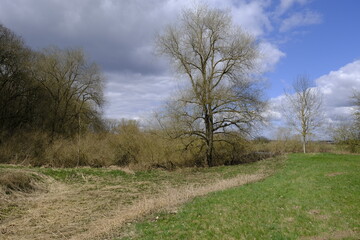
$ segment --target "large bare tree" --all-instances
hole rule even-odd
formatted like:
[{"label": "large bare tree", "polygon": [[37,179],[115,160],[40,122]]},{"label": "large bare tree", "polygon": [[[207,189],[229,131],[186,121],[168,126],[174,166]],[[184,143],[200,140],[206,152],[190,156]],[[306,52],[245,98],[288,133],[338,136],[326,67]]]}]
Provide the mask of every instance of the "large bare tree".
[{"label": "large bare tree", "polygon": [[168,113],[175,128],[176,136],[194,136],[202,141],[206,152],[203,165],[210,166],[214,164],[214,142],[219,141],[226,141],[223,136],[234,133],[237,129],[243,134],[249,132],[249,128],[253,125],[255,121],[261,119],[261,113],[264,103],[261,99],[261,90],[257,86],[256,81],[250,80],[248,72],[254,68],[254,62],[258,56],[258,52],[256,42],[253,37],[246,33],[239,27],[234,25],[229,12],[209,8],[205,6],[183,11],[178,23],[167,27],[163,34],[158,37],[158,47],[161,53],[169,57],[172,61],[178,74],[188,83],[178,98],[174,99],[168,106]]},{"label": "large bare tree", "polygon": [[311,83],[308,77],[304,75],[299,75],[293,83],[291,92],[285,92],[286,100],[285,104],[283,107],[286,118],[291,127],[292,127],[301,135],[303,147],[303,152],[306,153],[306,148],[309,136],[321,125],[322,115],[322,96],[317,88],[311,88],[310,85]]},{"label": "large bare tree", "polygon": [[88,61],[81,49],[67,49],[63,50],[53,47],[44,50],[38,54],[34,67],[34,76],[42,88],[47,101],[44,105],[38,107],[47,115],[44,121],[44,128],[50,131],[52,138],[57,134],[70,136],[80,131],[81,126],[88,126],[96,121],[100,116],[98,112],[103,102],[103,79],[100,71],[96,64]]}]

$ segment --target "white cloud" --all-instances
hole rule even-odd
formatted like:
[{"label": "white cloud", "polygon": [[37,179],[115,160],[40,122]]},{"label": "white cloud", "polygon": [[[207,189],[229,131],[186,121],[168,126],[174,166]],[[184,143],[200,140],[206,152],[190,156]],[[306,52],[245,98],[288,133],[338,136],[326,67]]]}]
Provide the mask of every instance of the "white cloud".
[{"label": "white cloud", "polygon": [[322,76],[316,80],[317,86],[322,93],[324,97],[324,103],[327,113],[327,118],[334,118],[338,116],[350,116],[354,108],[351,98],[354,90],[360,90],[360,59],[346,65],[335,71],[332,71],[328,74]]},{"label": "white cloud", "polygon": [[280,60],[282,58],[286,56],[286,54],[280,50],[277,46],[271,43],[263,41],[259,45],[260,56],[257,63],[259,71],[261,72],[265,72],[272,71],[276,65]]},{"label": "white cloud", "polygon": [[[340,117],[344,119],[350,119],[355,107],[351,100],[351,97],[354,91],[360,89],[360,60],[357,60],[344,66],[339,69],[322,76],[315,80],[316,86],[315,86],[323,96],[323,107],[325,118],[323,123],[330,123],[337,122]],[[286,98],[283,94],[277,97],[269,100],[269,109],[266,114],[267,117],[278,125],[279,122],[285,123],[281,113],[281,107]]]},{"label": "white cloud", "polygon": [[311,11],[307,10],[309,11],[302,12],[298,12],[283,20],[280,27],[279,32],[284,32],[288,31],[297,27],[315,24],[318,24],[322,22],[322,18],[320,14],[316,12]]},{"label": "white cloud", "polygon": [[267,12],[266,13],[266,9],[269,5],[267,1],[252,1],[248,2],[242,2],[237,5],[232,7],[232,11],[233,19],[236,24],[240,24],[242,26],[250,33],[257,37],[261,36],[268,31],[272,30],[272,25]]},{"label": "white cloud", "polygon": [[304,5],[305,4],[310,1],[308,0],[281,0],[280,3],[280,4],[277,10],[277,13],[280,15],[284,13],[292,7],[293,5],[298,4]]},{"label": "white cloud", "polygon": [[268,121],[275,121],[279,122],[283,121],[283,115],[281,109],[282,109],[282,105],[285,100],[285,95],[280,95],[280,96],[273,98],[270,99],[268,103],[268,108],[265,114],[265,118],[266,117]]},{"label": "white cloud", "polygon": [[110,72],[105,74],[108,81],[106,85],[105,93],[106,105],[104,115],[108,118],[120,118],[137,119],[145,116],[158,108],[164,100],[170,96],[175,90],[177,85],[177,81],[171,77],[165,76],[158,76],[144,75],[137,73],[122,73]]}]

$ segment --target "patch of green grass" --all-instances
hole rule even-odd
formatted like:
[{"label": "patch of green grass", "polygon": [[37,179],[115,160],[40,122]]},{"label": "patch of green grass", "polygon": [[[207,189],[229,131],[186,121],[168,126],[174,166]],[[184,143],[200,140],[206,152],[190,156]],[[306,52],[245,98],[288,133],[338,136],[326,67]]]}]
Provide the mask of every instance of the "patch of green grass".
[{"label": "patch of green grass", "polygon": [[122,239],[297,239],[305,237],[318,237],[322,239],[359,239],[360,235],[360,157],[355,155],[315,154],[291,154],[283,169],[273,176],[263,181],[236,188],[210,194],[206,197],[197,198],[183,207],[177,214],[158,214],[156,220],[142,222],[137,224],[135,237],[128,237]]},{"label": "patch of green grass", "polygon": [[86,180],[83,179],[88,176],[94,176],[103,178],[107,177],[114,178],[120,177],[125,178],[129,175],[122,171],[118,170],[97,169],[95,168],[38,168],[37,171],[38,171],[57,180],[68,182],[73,182],[78,183]]}]

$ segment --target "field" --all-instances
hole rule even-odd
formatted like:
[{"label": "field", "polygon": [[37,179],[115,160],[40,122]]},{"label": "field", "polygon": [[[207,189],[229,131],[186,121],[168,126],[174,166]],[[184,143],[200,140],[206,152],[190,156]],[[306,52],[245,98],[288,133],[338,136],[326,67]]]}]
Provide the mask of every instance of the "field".
[{"label": "field", "polygon": [[360,155],[310,154],[291,154],[286,159],[282,157],[260,161],[255,163],[233,166],[225,166],[210,168],[189,168],[172,171],[157,170],[134,172],[129,169],[119,168],[80,168],[62,169],[21,167],[13,165],[0,165],[0,239],[203,239],[360,239],[360,176]]},{"label": "field", "polygon": [[360,157],[355,155],[316,154],[312,155],[292,154],[289,158],[284,168],[274,175],[262,181],[244,186],[210,194],[206,197],[198,198],[184,206],[177,215],[161,214],[155,217],[156,221],[145,221],[132,227],[133,235],[123,239],[360,239]]},{"label": "field", "polygon": [[102,239],[106,236],[114,234],[118,235],[118,230],[126,224],[149,214],[162,210],[175,211],[177,206],[197,196],[263,179],[270,175],[283,164],[284,160],[281,158],[262,161],[256,163],[233,166],[225,166],[210,168],[185,168],[172,171],[157,170],[133,172],[129,169],[116,167],[108,168],[70,168],[66,169],[56,168],[31,168],[12,165],[0,165],[0,239]]}]

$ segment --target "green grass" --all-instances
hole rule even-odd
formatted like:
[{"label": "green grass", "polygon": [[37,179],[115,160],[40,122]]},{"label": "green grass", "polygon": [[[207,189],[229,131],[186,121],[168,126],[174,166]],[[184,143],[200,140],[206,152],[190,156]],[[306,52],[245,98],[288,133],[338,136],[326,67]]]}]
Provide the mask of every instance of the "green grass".
[{"label": "green grass", "polygon": [[176,214],[161,213],[150,217],[149,220],[139,223],[132,227],[134,233],[122,239],[315,239],[355,239],[360,239],[360,155],[310,154],[292,154],[282,169],[276,174],[263,181],[236,188],[214,193],[204,197],[197,198],[187,204]]}]

